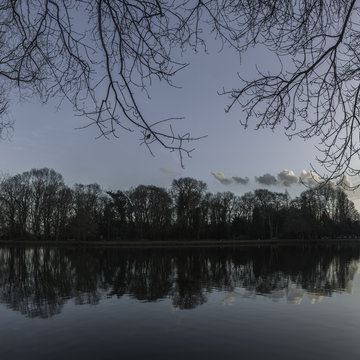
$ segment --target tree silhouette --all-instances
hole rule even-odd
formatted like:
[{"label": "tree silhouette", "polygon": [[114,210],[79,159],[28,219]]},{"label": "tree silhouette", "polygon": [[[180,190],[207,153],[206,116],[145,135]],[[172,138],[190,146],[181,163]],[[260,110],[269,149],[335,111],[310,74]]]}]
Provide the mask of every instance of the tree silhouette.
[{"label": "tree silhouette", "polygon": [[[327,181],[331,178],[342,182],[345,174],[358,175],[360,171],[356,162],[359,157],[359,105],[360,81],[359,58],[359,30],[357,24],[360,9],[355,0],[349,1],[337,0],[333,1],[312,0],[308,1],[252,1],[247,10],[243,8],[241,24],[242,30],[239,35],[243,37],[245,46],[240,50],[246,50],[248,45],[262,44],[278,57],[280,68],[277,72],[259,71],[257,79],[245,79],[241,77],[242,85],[239,89],[225,90],[222,94],[230,96],[231,100],[228,111],[238,104],[246,112],[241,122],[246,127],[255,119],[257,129],[266,127],[273,129],[282,124],[286,133],[290,138],[295,135],[305,139],[320,137],[320,155],[317,159],[327,174],[321,174]],[[239,8],[246,2],[240,1]]]},{"label": "tree silhouette", "polygon": [[172,151],[177,151],[182,161],[183,154],[190,154],[192,149],[188,142],[195,139],[190,133],[180,134],[173,128],[172,119],[148,118],[141,108],[142,93],[148,94],[150,84],[157,80],[173,85],[174,75],[187,65],[181,58],[182,51],[206,49],[206,42],[211,35],[240,54],[252,46],[259,44],[267,48],[278,57],[281,67],[277,73],[259,73],[258,79],[243,79],[239,89],[224,90],[221,94],[231,96],[228,111],[238,103],[245,112],[241,122],[246,127],[255,119],[256,128],[284,126],[288,136],[296,135],[306,139],[320,135],[322,156],[318,159],[329,173],[328,177],[342,180],[344,173],[360,174],[355,162],[359,155],[359,103],[360,83],[359,56],[359,30],[356,23],[360,10],[355,1],[336,0],[332,1],[317,0],[283,1],[257,0],[251,1],[183,0],[179,1],[155,0],[144,1],[136,0],[59,1],[55,0],[3,0],[0,6],[0,44],[1,48],[0,67],[0,112],[1,117],[0,135],[4,136],[13,123],[5,116],[12,88],[20,88],[22,97],[37,95],[45,102],[53,96],[69,100],[77,112],[90,120],[86,126],[96,125],[103,136],[117,136],[119,130],[140,131],[140,143],[151,149],[155,142]]},{"label": "tree silhouette", "polygon": [[[187,146],[189,141],[194,140],[189,133],[180,134],[166,124],[172,119],[148,119],[141,109],[140,92],[147,89],[155,79],[172,85],[173,76],[188,64],[178,61],[180,50],[186,47],[196,50],[205,43],[201,36],[203,27],[215,32],[224,41],[234,42],[231,29],[227,24],[231,9],[214,1],[201,2],[185,1],[178,2],[158,0],[143,1],[87,0],[78,1],[38,0],[4,0],[0,6],[0,44],[1,48],[0,71],[2,90],[0,94],[0,112],[5,113],[7,106],[7,95],[14,86],[20,88],[22,97],[36,94],[45,102],[55,96],[68,100],[79,114],[86,116],[90,120],[87,126],[96,125],[103,136],[117,136],[118,130],[140,131],[141,138],[140,142],[150,149],[151,144],[158,143],[169,150],[178,151],[180,157],[191,152]],[[6,129],[12,124],[3,116],[0,129]]]}]

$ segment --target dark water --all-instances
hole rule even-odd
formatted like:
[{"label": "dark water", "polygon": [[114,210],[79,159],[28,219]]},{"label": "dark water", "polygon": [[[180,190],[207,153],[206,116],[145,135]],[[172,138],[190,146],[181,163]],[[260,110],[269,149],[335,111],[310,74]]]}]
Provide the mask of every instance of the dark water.
[{"label": "dark water", "polygon": [[360,359],[360,277],[358,271],[360,252],[360,246],[312,246],[302,247],[139,249],[30,248],[0,248],[0,359],[226,359]]}]

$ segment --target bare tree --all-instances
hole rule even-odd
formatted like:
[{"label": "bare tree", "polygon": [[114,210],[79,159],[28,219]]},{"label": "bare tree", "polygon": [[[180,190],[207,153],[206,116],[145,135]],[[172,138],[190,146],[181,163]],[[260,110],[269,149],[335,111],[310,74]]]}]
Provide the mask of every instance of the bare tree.
[{"label": "bare tree", "polygon": [[[360,8],[357,0],[240,0],[235,2],[228,0],[120,0],[0,0],[0,76],[2,89],[0,95],[0,113],[6,113],[9,89],[20,87],[22,96],[36,93],[45,102],[54,95],[69,100],[77,112],[90,120],[87,126],[96,125],[103,136],[118,136],[118,130],[140,131],[140,143],[150,148],[156,143],[182,156],[191,152],[190,141],[195,139],[188,133],[183,134],[173,130],[173,119],[149,118],[142,112],[141,101],[143,94],[149,95],[150,86],[155,79],[173,85],[174,75],[186,66],[181,57],[182,51],[189,48],[195,50],[204,49],[210,34],[240,54],[258,43],[266,47],[278,57],[281,67],[278,73],[260,72],[257,79],[244,79],[241,88],[221,91],[231,98],[227,112],[237,104],[245,111],[241,122],[246,127],[255,119],[256,128],[284,126],[288,137],[296,135],[306,139],[316,136],[321,138],[319,161],[328,172],[328,177],[342,180],[345,173],[360,174],[359,167],[356,162],[360,152],[359,111],[360,77],[359,63],[360,55],[360,31],[357,21],[360,14]],[[1,129],[11,128],[11,122],[3,116]]]},{"label": "bare tree", "polygon": [[230,95],[231,101],[227,111],[239,104],[245,113],[241,123],[246,127],[255,119],[257,129],[266,127],[274,129],[282,123],[289,138],[295,135],[305,139],[320,137],[320,155],[317,159],[323,168],[320,172],[324,180],[335,179],[342,182],[345,174],[360,175],[358,163],[360,147],[359,117],[360,113],[359,103],[360,84],[359,55],[360,30],[357,22],[360,12],[359,3],[355,0],[350,1],[338,0],[282,1],[259,1],[240,1],[238,6],[242,8],[241,28],[240,35],[244,39],[242,50],[246,50],[249,45],[262,44],[278,57],[280,68],[279,72],[259,71],[257,79],[245,79],[240,76],[243,85],[240,89],[224,90],[221,94]]},{"label": "bare tree", "polygon": [[73,208],[73,217],[71,220],[72,231],[78,240],[86,240],[90,238],[96,238],[99,234],[98,221],[103,211],[104,203],[103,199],[104,195],[100,185],[94,183],[86,185],[80,184],[75,184],[72,192]]},{"label": "bare tree", "polygon": [[183,178],[174,179],[170,191],[176,211],[176,223],[183,235],[192,236],[198,236],[198,232],[200,227],[200,222],[202,218],[201,207],[206,193],[207,185],[202,181],[187,177],[181,177]]},{"label": "bare tree", "polygon": [[[188,133],[176,133],[171,124],[172,119],[148,118],[142,112],[140,98],[156,78],[171,86],[175,74],[188,64],[179,61],[183,49],[189,47],[196,50],[205,43],[202,37],[203,28],[216,33],[222,40],[235,44],[236,40],[234,32],[228,25],[234,6],[220,4],[216,1],[130,0],[1,0],[0,5],[0,40],[1,44],[0,77],[7,91],[2,91],[1,103],[6,110],[6,95],[13,86],[20,87],[22,96],[35,93],[45,102],[51,97],[56,96],[70,101],[78,113],[88,117],[89,123],[85,126],[96,125],[103,136],[117,135],[119,129],[140,131],[141,138],[140,142],[149,148],[155,142],[172,151],[178,151],[180,157],[191,152],[188,143],[195,139]],[[1,127],[7,127],[4,119]]]}]

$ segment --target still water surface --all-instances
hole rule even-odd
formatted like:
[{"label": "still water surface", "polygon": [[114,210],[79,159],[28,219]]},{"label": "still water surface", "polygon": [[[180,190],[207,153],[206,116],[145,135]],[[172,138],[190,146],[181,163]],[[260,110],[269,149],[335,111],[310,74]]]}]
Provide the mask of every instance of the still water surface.
[{"label": "still water surface", "polygon": [[0,359],[187,359],[360,359],[360,246],[333,246],[285,247],[240,248],[101,249],[69,248],[0,248]]}]

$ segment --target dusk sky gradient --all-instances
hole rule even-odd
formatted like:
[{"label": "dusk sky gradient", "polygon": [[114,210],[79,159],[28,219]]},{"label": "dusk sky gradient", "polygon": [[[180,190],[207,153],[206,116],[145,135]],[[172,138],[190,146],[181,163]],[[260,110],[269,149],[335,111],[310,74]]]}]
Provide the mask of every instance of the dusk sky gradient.
[{"label": "dusk sky gradient", "polygon": [[[179,120],[172,124],[179,133],[190,131],[192,136],[208,136],[191,144],[195,148],[190,159],[184,157],[184,170],[176,153],[171,153],[157,145],[153,148],[155,156],[151,155],[145,146],[139,146],[140,134],[123,131],[118,132],[119,138],[95,138],[100,134],[95,127],[75,130],[87,123],[87,119],[75,116],[71,106],[64,102],[57,111],[58,98],[43,106],[37,99],[19,104],[17,92],[13,92],[10,115],[17,122],[11,139],[0,142],[1,150],[0,167],[3,173],[15,174],[33,168],[50,167],[63,174],[66,183],[71,186],[75,183],[98,183],[106,190],[125,189],[141,184],[151,184],[168,188],[175,176],[188,176],[205,181],[212,192],[230,190],[239,195],[252,190],[266,187],[254,180],[269,173],[275,177],[284,169],[292,170],[298,177],[303,169],[310,171],[310,162],[319,168],[315,160],[317,138],[306,141],[296,138],[289,140],[280,126],[275,132],[268,129],[255,131],[253,122],[246,130],[238,123],[242,115],[240,108],[236,107],[228,114],[223,110],[230,101],[224,96],[219,96],[217,92],[224,89],[238,88],[241,84],[236,72],[248,78],[256,77],[255,64],[263,70],[276,69],[276,59],[263,48],[250,49],[241,59],[234,51],[226,48],[219,52],[221,45],[211,40],[206,54],[189,52],[184,54],[181,60],[190,62],[189,66],[178,73],[174,79],[174,84],[182,88],[171,88],[165,83],[154,83],[148,89],[152,99],[147,98],[145,93],[138,95],[138,102],[149,119],[154,121],[173,116],[184,116],[185,120]],[[250,178],[247,184],[219,182],[212,173],[223,173],[228,180],[233,177]],[[296,195],[306,188],[298,183],[287,187],[276,185],[268,188],[274,191],[284,191],[286,187],[291,195]]]}]

